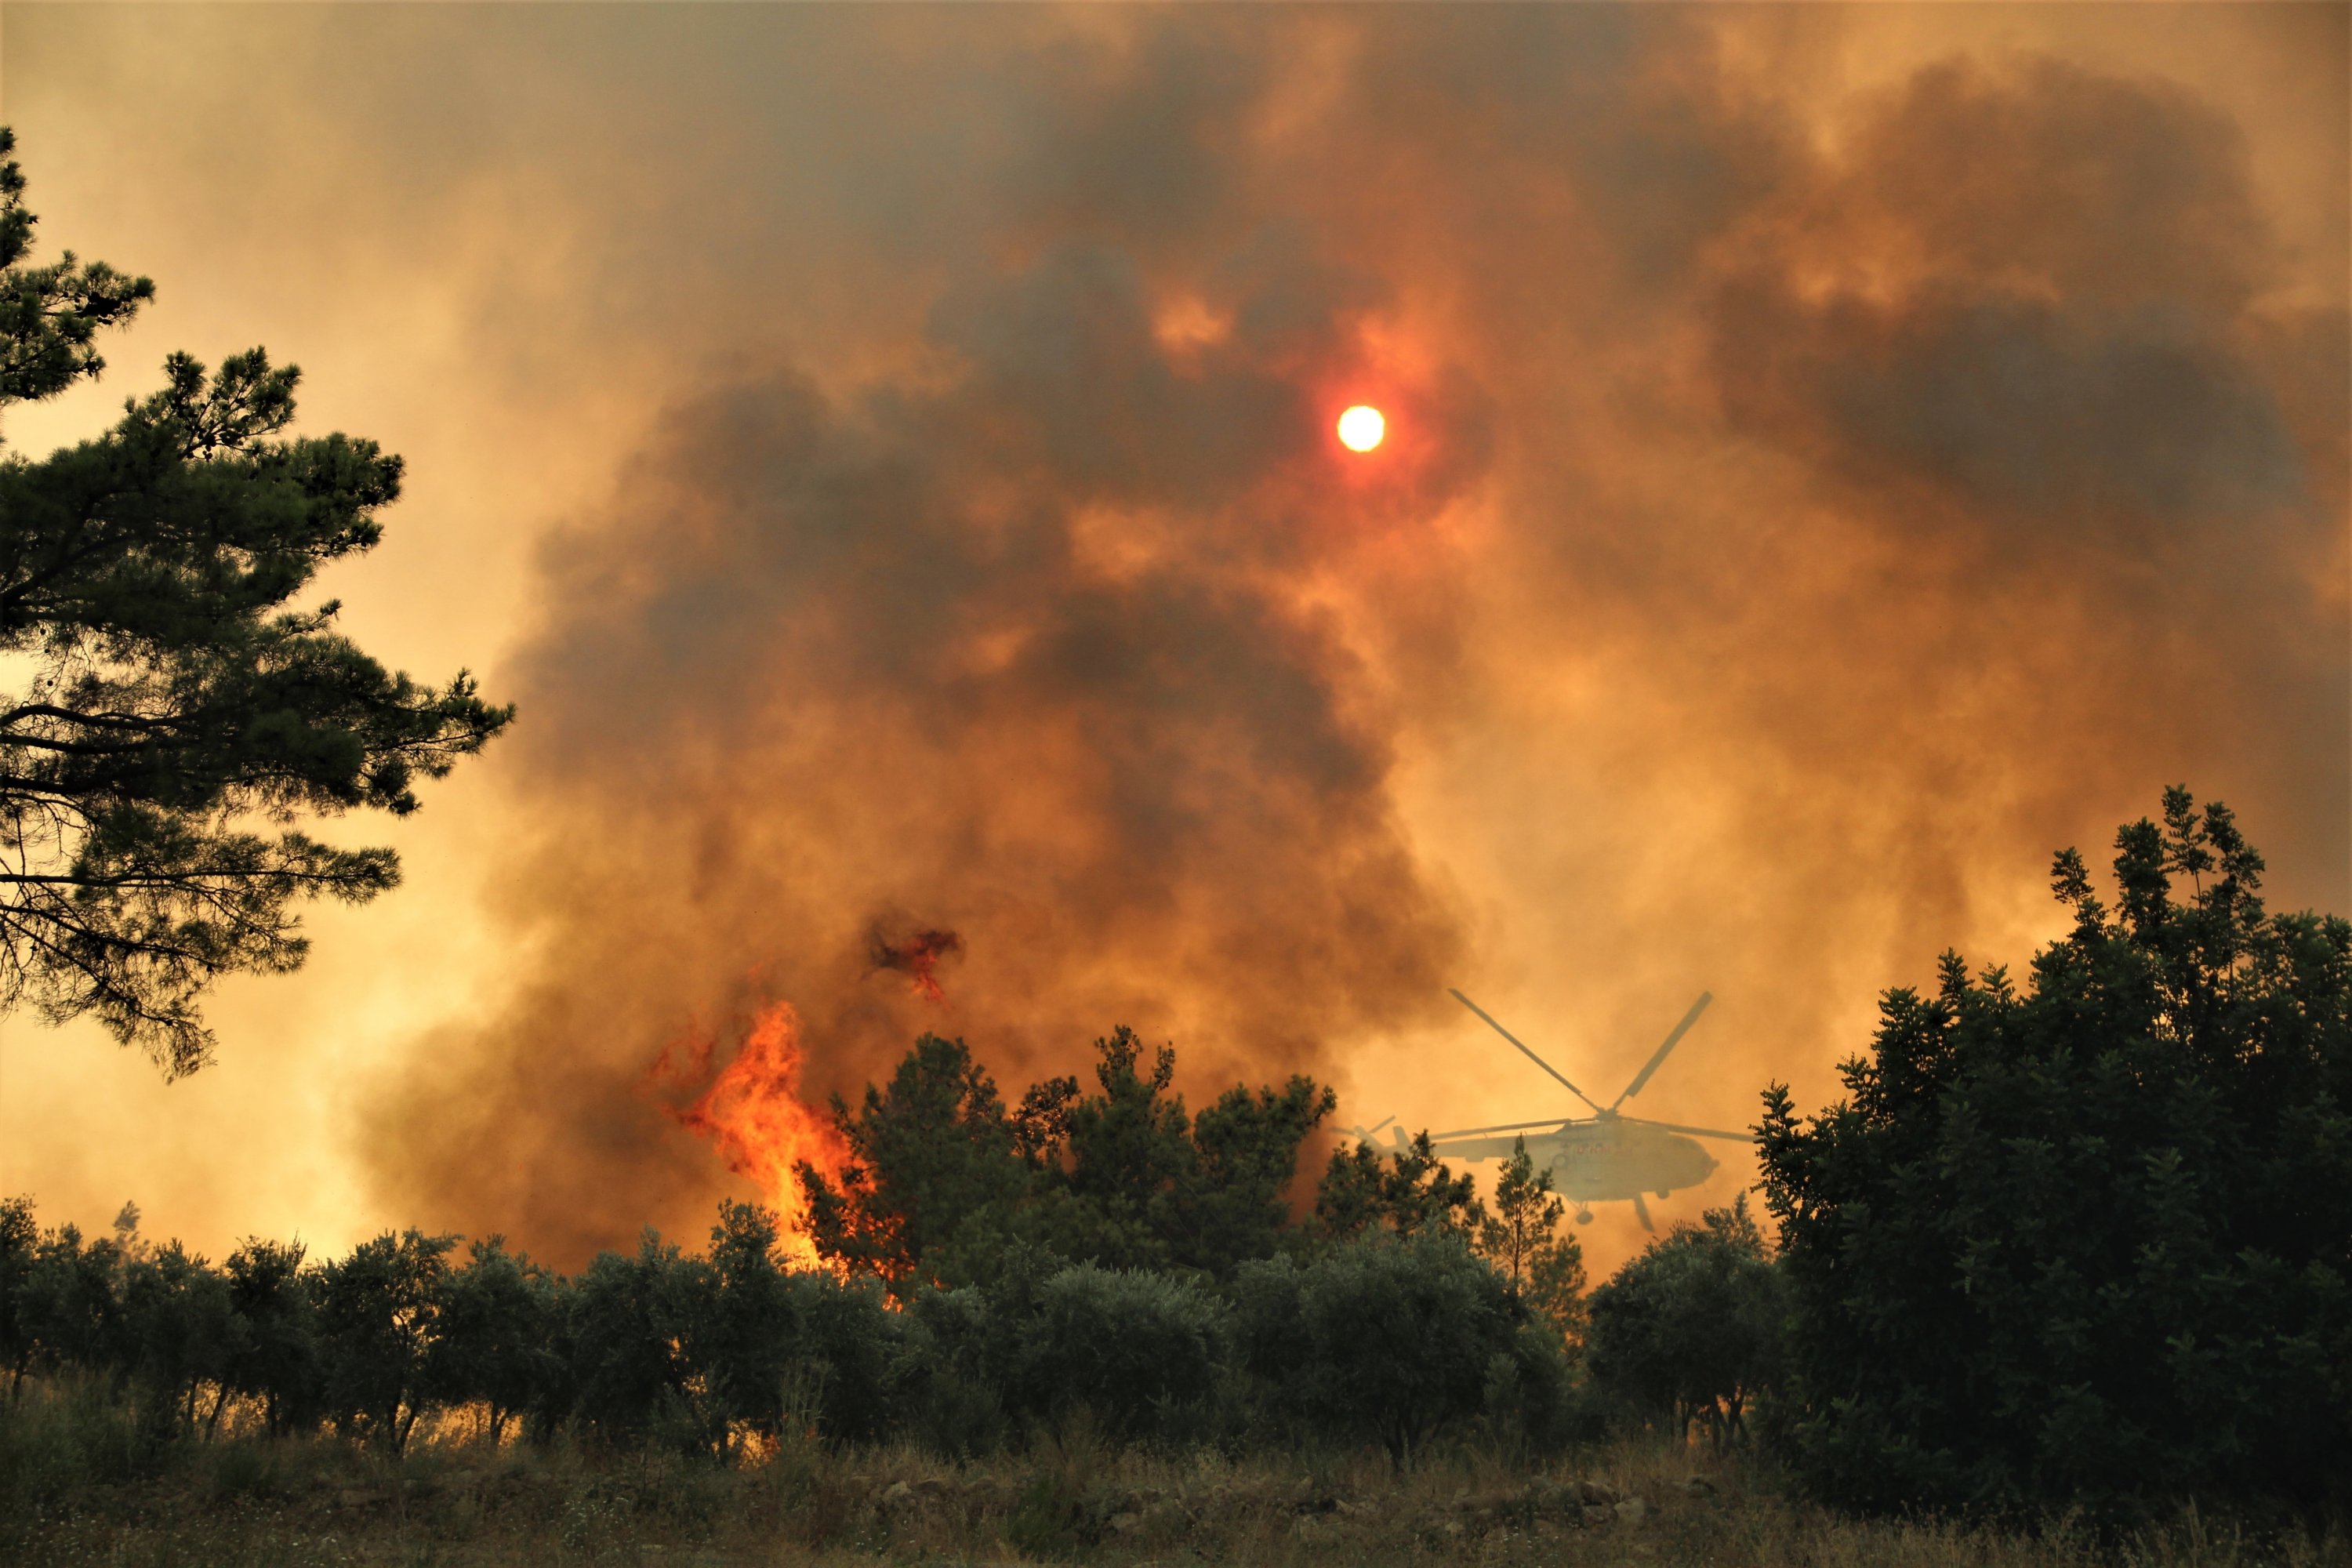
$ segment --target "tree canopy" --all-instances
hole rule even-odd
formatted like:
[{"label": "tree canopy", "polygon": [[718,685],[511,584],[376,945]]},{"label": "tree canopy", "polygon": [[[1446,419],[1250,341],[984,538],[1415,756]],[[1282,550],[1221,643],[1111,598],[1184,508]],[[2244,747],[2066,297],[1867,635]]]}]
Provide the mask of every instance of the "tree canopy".
[{"label": "tree canopy", "polygon": [[2056,856],[2052,886],[2074,925],[2034,957],[2026,985],[1946,953],[1937,993],[1887,992],[1873,1051],[1843,1066],[1846,1098],[1801,1123],[1784,1086],[1768,1090],[1760,1139],[1767,1203],[1778,1220],[1794,1331],[1776,1423],[1798,1478],[1819,1496],[1855,1508],[2031,1509],[2084,1502],[2122,1518],[2165,1499],[2319,1500],[2352,1475],[2352,924],[2337,917],[2268,914],[2258,895],[2263,863],[2225,807],[2167,790],[2161,821],[2128,824],[2116,837],[2116,909],[2108,910],[2074,850]]},{"label": "tree canopy", "polygon": [[1746,1410],[1777,1375],[1785,1307],[1780,1275],[1742,1193],[1730,1206],[1706,1210],[1700,1224],[1679,1223],[1591,1293],[1588,1357],[1595,1383],[1637,1410],[1668,1415],[1679,1435],[1697,1422],[1717,1448],[1747,1435]]},{"label": "tree canopy", "polygon": [[822,1256],[881,1279],[901,1294],[917,1283],[973,1283],[991,1274],[1008,1247],[1026,1242],[1063,1258],[1118,1268],[1182,1268],[1226,1278],[1243,1259],[1272,1255],[1291,1227],[1285,1193],[1296,1175],[1300,1147],[1335,1105],[1331,1092],[1297,1075],[1280,1088],[1234,1086],[1195,1117],[1173,1090],[1174,1052],[1162,1047],[1145,1070],[1141,1040],[1123,1027],[1097,1041],[1096,1092],[1085,1094],[1075,1078],[1051,1078],[1031,1087],[1013,1110],[962,1041],[923,1036],[883,1086],[870,1086],[856,1110],[836,1097],[833,1115],[852,1157],[837,1181],[806,1164],[798,1173],[809,1196],[811,1237]]},{"label": "tree canopy", "polygon": [[[298,818],[369,808],[403,816],[416,809],[415,781],[442,776],[506,727],[513,710],[484,701],[466,672],[435,687],[388,670],[335,629],[336,604],[294,607],[320,569],[379,542],[378,512],[398,497],[402,462],[364,438],[289,436],[299,372],[252,349],[209,370],[184,353],[168,357],[162,390],[130,402],[111,430],[36,460],[0,452],[0,654],[24,682],[0,700],[0,1012],[28,1001],[52,1023],[89,1015],[177,1076],[203,1065],[213,1047],[196,1003],[222,973],[293,970],[307,953],[294,906],[317,895],[363,902],[396,884],[399,864],[391,849],[335,847],[296,828]],[[26,266],[35,225],[17,163],[0,162],[0,405],[50,396],[102,370],[96,332],[125,323],[153,293],[152,283],[66,254],[49,267]],[[0,129],[1,161],[15,142]]]}]

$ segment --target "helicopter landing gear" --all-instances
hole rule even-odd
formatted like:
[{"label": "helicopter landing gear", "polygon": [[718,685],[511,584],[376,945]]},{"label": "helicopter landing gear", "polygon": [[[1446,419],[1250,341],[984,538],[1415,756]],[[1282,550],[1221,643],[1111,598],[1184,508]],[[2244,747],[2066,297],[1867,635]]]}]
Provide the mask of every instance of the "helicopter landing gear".
[{"label": "helicopter landing gear", "polygon": [[1575,1223],[1579,1225],[1586,1225],[1591,1223],[1594,1217],[1591,1210],[1588,1207],[1579,1209],[1575,1215]]}]

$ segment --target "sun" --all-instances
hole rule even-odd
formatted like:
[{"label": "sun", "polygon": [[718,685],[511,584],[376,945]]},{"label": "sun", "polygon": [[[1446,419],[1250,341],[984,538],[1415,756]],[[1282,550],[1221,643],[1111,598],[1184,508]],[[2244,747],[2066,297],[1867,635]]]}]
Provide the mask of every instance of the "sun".
[{"label": "sun", "polygon": [[1360,405],[1348,408],[1339,417],[1337,427],[1339,438],[1346,447],[1356,452],[1369,452],[1380,445],[1385,434],[1385,419],[1379,410],[1371,406]]}]

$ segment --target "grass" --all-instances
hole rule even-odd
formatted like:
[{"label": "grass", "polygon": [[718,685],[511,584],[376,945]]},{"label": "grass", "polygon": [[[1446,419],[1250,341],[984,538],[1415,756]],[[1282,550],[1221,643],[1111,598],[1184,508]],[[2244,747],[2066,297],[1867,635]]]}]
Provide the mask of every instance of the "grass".
[{"label": "grass", "polygon": [[731,1468],[665,1457],[487,1444],[460,1419],[419,1436],[404,1460],[325,1436],[274,1442],[248,1433],[205,1442],[160,1440],[128,1410],[89,1390],[37,1390],[0,1410],[0,1562],[42,1568],[175,1568],[617,1564],[717,1568],[758,1564],[1226,1563],[1305,1568],[1475,1563],[1504,1568],[1646,1568],[1653,1564],[2041,1568],[2241,1568],[2352,1564],[2352,1546],[2340,1532],[2259,1534],[2185,1516],[2166,1531],[2103,1549],[2068,1528],[2010,1534],[1931,1522],[1852,1521],[1788,1500],[1764,1461],[1633,1437],[1535,1465],[1465,1447],[1400,1478],[1373,1455],[1165,1453],[1110,1448],[1080,1435],[1018,1455],[957,1466],[907,1448],[836,1451],[792,1444],[760,1463]]}]

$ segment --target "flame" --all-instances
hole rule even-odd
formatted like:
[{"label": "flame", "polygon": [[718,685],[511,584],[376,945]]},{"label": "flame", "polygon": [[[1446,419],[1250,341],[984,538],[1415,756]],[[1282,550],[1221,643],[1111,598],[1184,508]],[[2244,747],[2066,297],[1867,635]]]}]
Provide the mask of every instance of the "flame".
[{"label": "flame", "polygon": [[871,962],[876,970],[892,970],[910,975],[915,994],[936,1003],[944,1002],[944,993],[934,974],[935,968],[945,956],[961,953],[964,943],[955,931],[945,930],[919,930],[902,941],[893,942],[877,926],[871,940]]},{"label": "flame", "polygon": [[[730,1169],[758,1181],[781,1220],[780,1247],[788,1263],[798,1268],[818,1268],[819,1260],[805,1227],[809,1205],[795,1166],[803,1161],[834,1177],[848,1163],[849,1152],[830,1120],[807,1105],[798,1095],[803,1058],[798,1016],[787,1003],[774,1003],[759,1011],[736,1054],[689,1105],[664,1108],[681,1125],[711,1142]],[[665,1049],[651,1076],[675,1082],[702,1076],[711,1057],[711,1040],[705,1037],[685,1042],[685,1060],[672,1068],[673,1047]]]}]

